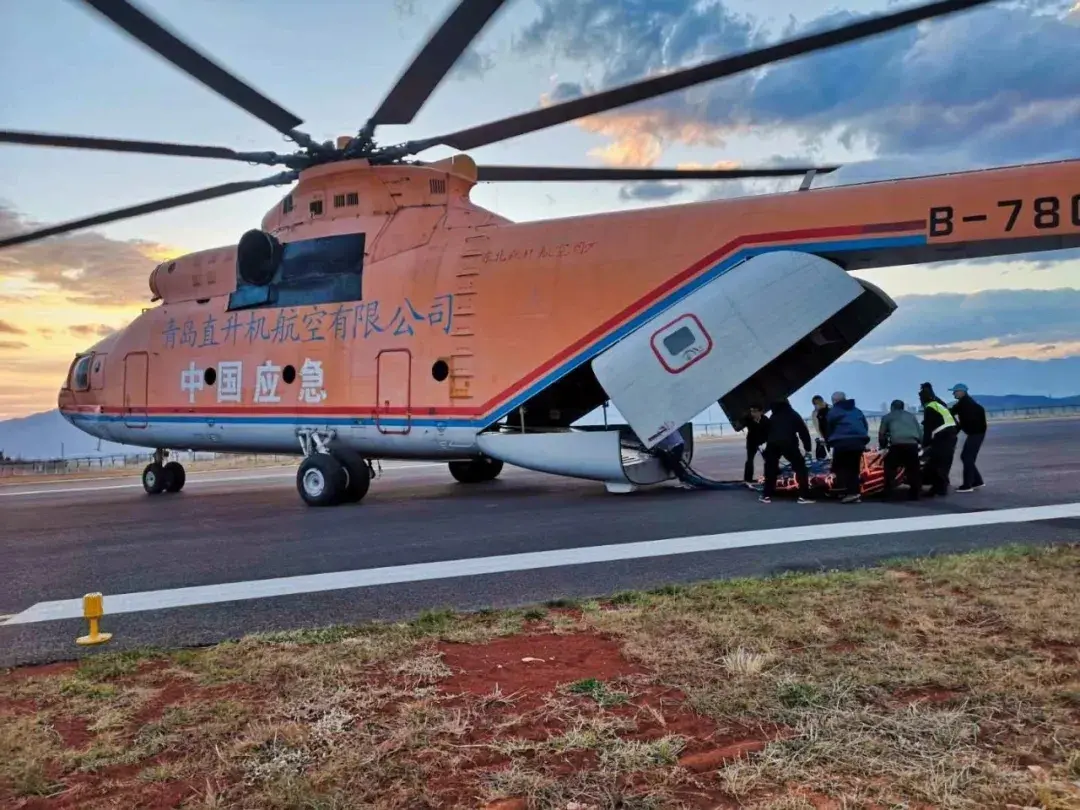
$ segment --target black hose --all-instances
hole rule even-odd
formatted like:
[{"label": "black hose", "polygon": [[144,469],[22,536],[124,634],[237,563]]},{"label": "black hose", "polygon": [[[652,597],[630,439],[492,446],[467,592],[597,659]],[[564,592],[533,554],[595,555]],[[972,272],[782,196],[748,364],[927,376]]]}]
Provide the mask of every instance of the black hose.
[{"label": "black hose", "polygon": [[698,489],[727,490],[745,488],[745,481],[719,481],[707,478],[694,470],[680,457],[664,454],[664,459],[670,469],[681,482]]}]

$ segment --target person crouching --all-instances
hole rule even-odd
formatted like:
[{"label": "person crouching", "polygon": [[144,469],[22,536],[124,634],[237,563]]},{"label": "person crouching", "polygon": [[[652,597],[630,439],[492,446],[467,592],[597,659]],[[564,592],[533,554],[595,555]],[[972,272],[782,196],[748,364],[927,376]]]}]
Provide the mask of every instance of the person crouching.
[{"label": "person crouching", "polygon": [[921,461],[919,455],[922,430],[915,415],[907,411],[902,400],[892,400],[890,412],[882,418],[879,430],[879,448],[886,451],[884,462],[885,483],[883,497],[887,499],[895,495],[895,483],[898,470],[902,468],[910,488],[908,495],[909,500],[918,500],[921,493]]},{"label": "person crouching", "polygon": [[771,411],[770,423],[765,452],[765,476],[763,492],[759,499],[763,503],[771,503],[779,473],[779,465],[781,456],[789,461],[796,476],[799,494],[798,503],[803,504],[814,503],[810,498],[808,469],[803,455],[798,452],[800,439],[807,455],[811,450],[811,437],[805,422],[794,410],[787,399],[775,403]]},{"label": "person crouching", "polygon": [[919,397],[924,409],[923,414],[923,446],[928,456],[925,473],[930,485],[930,496],[944,496],[948,494],[950,472],[954,460],[957,438],[956,420],[946,405],[942,404],[932,390],[920,389]]}]

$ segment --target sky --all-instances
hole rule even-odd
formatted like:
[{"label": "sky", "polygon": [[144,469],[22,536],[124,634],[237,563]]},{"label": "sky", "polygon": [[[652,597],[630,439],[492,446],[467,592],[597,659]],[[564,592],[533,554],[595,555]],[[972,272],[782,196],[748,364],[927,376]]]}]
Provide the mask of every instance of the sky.
[{"label": "sky", "polygon": [[[1080,119],[1080,6],[1071,0],[1020,0],[1001,3],[689,90],[476,150],[476,162],[570,165],[670,166],[818,161],[848,164],[823,184],[1078,157],[1075,135]],[[380,127],[378,141],[392,143],[453,130],[700,62],[862,15],[916,3],[858,0],[511,0],[409,126]],[[0,0],[0,128],[222,145],[241,150],[287,150],[283,136],[226,102],[73,0]],[[0,367],[9,383],[0,389],[0,418],[49,409],[72,355],[149,306],[148,274],[160,259],[229,242],[256,224],[285,191],[278,187],[158,213],[0,253]],[[306,121],[301,127],[319,141],[355,133],[455,0],[305,0],[302,16],[294,0],[142,0],[143,7],[246,81]],[[943,359],[1013,356],[1041,359],[1079,354],[1080,250],[1013,259],[882,269],[860,273],[900,300],[898,313],[850,353],[850,359],[886,360],[902,352]],[[257,179],[277,170],[222,161],[99,153],[5,145],[0,148],[0,234],[64,220],[219,183]],[[519,221],[793,189],[798,180],[754,182],[482,184],[472,191],[475,202]],[[438,147],[422,154],[432,161],[453,153]]]}]

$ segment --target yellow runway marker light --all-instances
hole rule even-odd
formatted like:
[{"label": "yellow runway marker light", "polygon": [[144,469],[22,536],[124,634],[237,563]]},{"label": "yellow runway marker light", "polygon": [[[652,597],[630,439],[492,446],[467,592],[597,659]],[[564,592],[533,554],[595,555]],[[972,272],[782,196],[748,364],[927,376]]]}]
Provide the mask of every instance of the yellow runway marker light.
[{"label": "yellow runway marker light", "polygon": [[112,634],[99,632],[99,621],[103,614],[103,595],[99,593],[88,593],[83,598],[83,609],[84,617],[89,621],[89,633],[76,639],[76,643],[83,646],[95,645],[104,643],[112,639]]}]

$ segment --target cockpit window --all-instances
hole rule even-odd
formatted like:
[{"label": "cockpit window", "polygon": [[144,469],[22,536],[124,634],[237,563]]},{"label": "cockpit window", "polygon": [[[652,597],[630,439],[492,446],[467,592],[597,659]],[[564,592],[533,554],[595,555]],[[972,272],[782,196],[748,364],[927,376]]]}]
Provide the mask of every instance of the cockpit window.
[{"label": "cockpit window", "polygon": [[73,390],[78,391],[85,391],[90,389],[90,374],[92,355],[88,354],[77,358],[73,367],[71,375],[71,385]]}]

